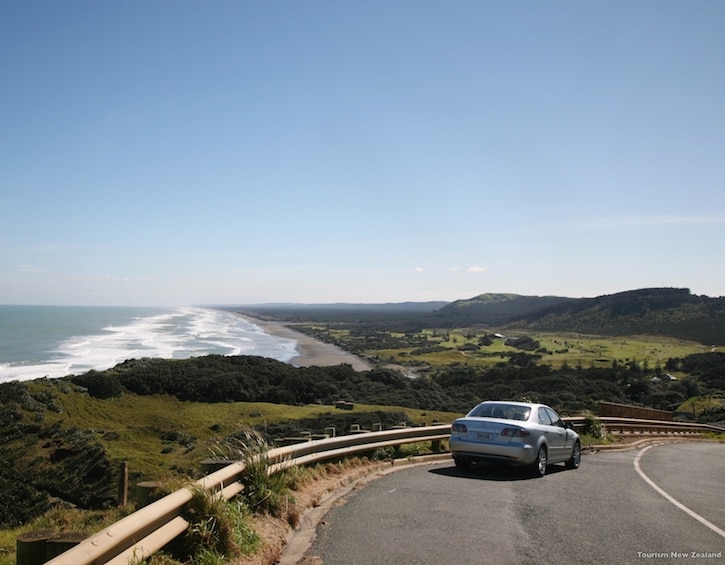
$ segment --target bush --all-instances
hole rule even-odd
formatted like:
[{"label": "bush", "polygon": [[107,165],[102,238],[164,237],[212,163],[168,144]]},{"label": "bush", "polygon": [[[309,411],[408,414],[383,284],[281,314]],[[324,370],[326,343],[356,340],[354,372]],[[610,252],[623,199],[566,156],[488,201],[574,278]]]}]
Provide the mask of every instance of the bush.
[{"label": "bush", "polygon": [[0,492],[2,492],[3,501],[0,505],[0,527],[7,528],[21,525],[46,511],[50,505],[46,495],[24,481],[0,476]]},{"label": "bush", "polygon": [[596,440],[604,440],[608,438],[608,436],[605,425],[601,421],[601,420],[591,413],[587,413],[585,416],[585,423],[580,430],[581,434],[588,436]]},{"label": "bush", "polygon": [[71,381],[75,384],[84,387],[92,398],[105,399],[122,396],[123,388],[118,377],[111,373],[107,372],[101,373],[93,370],[82,375],[71,377]]},{"label": "bush", "polygon": [[720,406],[718,407],[710,407],[703,410],[699,415],[698,420],[703,423],[711,423],[716,424],[721,422],[725,422],[725,406]]}]

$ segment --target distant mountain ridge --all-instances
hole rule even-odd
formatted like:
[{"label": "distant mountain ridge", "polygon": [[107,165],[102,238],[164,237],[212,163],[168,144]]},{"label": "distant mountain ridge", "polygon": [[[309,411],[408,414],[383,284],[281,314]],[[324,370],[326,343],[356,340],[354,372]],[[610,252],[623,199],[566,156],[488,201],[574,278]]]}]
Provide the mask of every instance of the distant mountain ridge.
[{"label": "distant mountain ridge", "polygon": [[396,325],[404,329],[431,327],[449,328],[471,326],[484,326],[524,331],[565,332],[598,335],[661,335],[697,342],[707,345],[725,345],[725,298],[694,295],[687,288],[645,288],[591,298],[574,298],[554,296],[528,296],[510,293],[488,293],[452,302],[415,302],[372,304],[269,304],[233,308],[254,315],[292,322],[321,321]]},{"label": "distant mountain ridge", "polygon": [[242,307],[255,310],[281,311],[290,310],[312,311],[321,310],[372,311],[432,312],[435,311],[449,304],[449,302],[443,301],[433,301],[421,302],[408,301],[404,302],[368,303],[270,303],[256,304]]}]

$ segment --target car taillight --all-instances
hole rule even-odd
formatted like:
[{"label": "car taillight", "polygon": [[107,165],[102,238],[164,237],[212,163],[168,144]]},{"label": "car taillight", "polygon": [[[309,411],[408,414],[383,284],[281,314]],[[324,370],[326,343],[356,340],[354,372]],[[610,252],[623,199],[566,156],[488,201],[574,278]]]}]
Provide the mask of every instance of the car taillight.
[{"label": "car taillight", "polygon": [[526,437],[530,435],[529,431],[525,429],[516,427],[508,427],[501,430],[500,436],[505,437]]},{"label": "car taillight", "polygon": [[461,423],[453,423],[451,429],[453,433],[455,433],[464,434],[468,432],[467,427],[465,424]]}]

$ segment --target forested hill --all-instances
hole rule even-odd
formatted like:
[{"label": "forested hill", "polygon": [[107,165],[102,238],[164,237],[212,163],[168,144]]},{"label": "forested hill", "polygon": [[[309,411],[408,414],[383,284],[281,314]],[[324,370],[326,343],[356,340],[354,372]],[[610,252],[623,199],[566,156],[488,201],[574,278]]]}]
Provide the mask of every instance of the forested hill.
[{"label": "forested hill", "polygon": [[708,345],[725,345],[725,299],[694,295],[686,288],[648,288],[600,296],[596,298],[569,300],[514,318],[508,327],[551,332],[574,332],[604,335],[661,335],[699,342]]},{"label": "forested hill", "polygon": [[452,321],[457,325],[464,325],[481,324],[491,326],[502,326],[511,320],[537,311],[543,308],[564,304],[577,299],[553,296],[527,296],[505,293],[487,293],[468,299],[454,301],[435,312],[435,317],[442,321]]}]

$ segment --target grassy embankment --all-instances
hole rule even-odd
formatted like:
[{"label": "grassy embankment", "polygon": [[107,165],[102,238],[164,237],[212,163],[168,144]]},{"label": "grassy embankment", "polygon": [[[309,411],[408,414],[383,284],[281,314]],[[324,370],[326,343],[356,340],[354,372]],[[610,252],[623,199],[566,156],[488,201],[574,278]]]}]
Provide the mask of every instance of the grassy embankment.
[{"label": "grassy embankment", "polygon": [[[343,413],[330,406],[317,405],[293,406],[264,403],[218,403],[184,402],[172,397],[160,396],[140,396],[126,392],[122,397],[102,400],[61,386],[57,380],[40,379],[26,383],[33,393],[53,392],[60,410],[43,412],[42,426],[50,428],[57,424],[65,429],[92,430],[95,438],[103,447],[111,460],[128,462],[131,479],[131,490],[141,480],[154,480],[178,486],[200,476],[200,463],[218,453],[219,440],[244,430],[264,429],[265,425],[283,421],[317,417],[331,412]],[[21,533],[37,529],[55,529],[59,531],[98,531],[133,510],[132,505],[125,509],[93,512],[54,510],[24,526],[0,530],[0,565],[15,564],[15,541]],[[379,411],[403,413],[416,425],[436,421],[449,422],[461,414],[394,407],[356,405],[353,410],[343,412],[351,415]],[[48,459],[48,446],[39,441],[24,458],[34,462],[35,472],[41,472],[38,461]]]},{"label": "grassy embankment", "polygon": [[[189,474],[194,474],[194,469],[202,459],[209,458],[216,441],[241,430],[256,429],[264,430],[265,425],[285,420],[312,418],[336,411],[332,406],[314,404],[303,406],[294,406],[266,403],[219,403],[185,402],[172,397],[142,396],[126,393],[119,398],[97,399],[78,393],[56,393],[62,408],[61,413],[46,412],[44,424],[50,426],[57,422],[65,428],[92,429],[111,458],[128,461],[131,468],[153,479],[159,479],[159,473],[177,470],[189,470]],[[450,422],[460,414],[388,406],[356,405],[350,414],[380,411],[405,413],[413,424],[418,425],[435,421]],[[55,387],[52,380],[41,379],[27,384],[39,390],[45,387]]]}]

